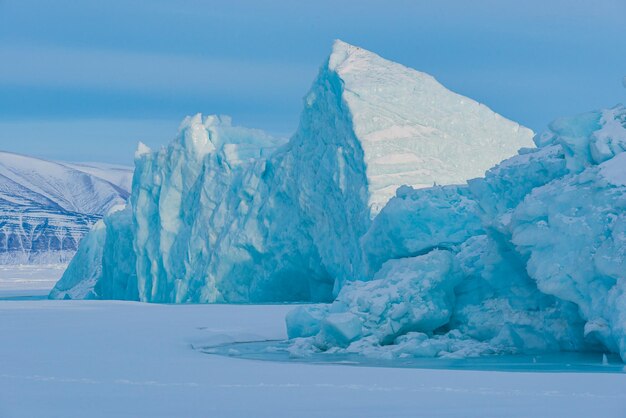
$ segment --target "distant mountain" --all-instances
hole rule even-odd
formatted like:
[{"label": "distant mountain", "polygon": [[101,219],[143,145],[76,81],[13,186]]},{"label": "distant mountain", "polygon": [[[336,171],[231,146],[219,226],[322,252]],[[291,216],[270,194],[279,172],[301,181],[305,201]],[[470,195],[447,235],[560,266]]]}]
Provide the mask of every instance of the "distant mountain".
[{"label": "distant mountain", "polygon": [[64,262],[72,257],[81,239],[97,221],[113,207],[125,203],[129,195],[130,184],[132,177],[132,168],[96,163],[65,163],[49,161],[13,153],[0,152],[0,260],[1,264]]},{"label": "distant mountain", "polygon": [[77,163],[61,162],[61,164],[79,171],[86,173],[104,180],[128,192],[130,192],[132,186],[133,168],[128,166],[112,164],[92,162],[83,162]]}]

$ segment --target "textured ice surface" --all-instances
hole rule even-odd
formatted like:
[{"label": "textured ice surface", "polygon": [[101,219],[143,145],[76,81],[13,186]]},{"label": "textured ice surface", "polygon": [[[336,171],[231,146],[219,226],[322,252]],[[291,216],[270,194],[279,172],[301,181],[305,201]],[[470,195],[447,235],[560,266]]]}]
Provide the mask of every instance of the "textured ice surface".
[{"label": "textured ice surface", "polygon": [[534,190],[515,210],[510,225],[511,241],[522,255],[528,258],[526,269],[542,292],[576,304],[580,315],[586,321],[585,335],[599,339],[609,350],[621,352],[626,360],[626,299],[624,293],[626,282],[626,186],[615,180],[626,173],[626,158],[621,154],[606,162],[587,168],[579,174],[564,177]]},{"label": "textured ice surface", "polygon": [[[177,140],[155,153],[141,145],[136,154],[136,167],[129,216],[118,222],[112,218],[105,221],[106,239],[87,242],[106,247],[80,253],[69,268],[52,297],[62,297],[137,298],[142,301],[167,302],[331,301],[346,281],[369,278],[380,266],[370,267],[363,254],[377,252],[376,245],[361,244],[373,220],[401,184],[419,188],[436,184],[458,183],[481,174],[493,164],[515,153],[520,147],[532,145],[531,132],[467,98],[448,91],[430,76],[388,61],[362,49],[337,41],[327,63],[322,67],[305,100],[299,128],[288,142],[270,137],[260,131],[233,126],[227,118],[196,116],[183,121]],[[440,229],[438,212],[472,211],[473,202],[466,202],[467,188],[451,188],[437,193],[458,195],[458,202],[446,203],[450,208],[433,209],[432,228]],[[458,231],[450,239],[460,243],[481,225],[476,215],[466,226],[470,231]],[[413,253],[427,250],[408,241],[399,243],[396,251]],[[387,224],[379,223],[369,239],[374,244],[380,229],[400,227],[389,220]],[[102,254],[101,261],[94,257],[84,258],[80,255]],[[86,286],[82,279],[100,278]],[[451,231],[442,229],[440,238]],[[127,290],[136,286],[136,294]]]},{"label": "textured ice surface", "polygon": [[[397,190],[396,197],[389,202],[375,219],[362,241],[363,250],[366,256],[368,278],[377,272],[386,260],[420,255],[437,248],[445,249],[462,243],[472,236],[482,232],[483,228],[480,220],[478,203],[471,197],[468,186],[439,186],[415,190],[405,185]],[[407,229],[407,225],[415,226]]]},{"label": "textured ice surface", "polygon": [[418,187],[428,187],[436,184],[460,184],[471,178],[480,176],[495,163],[509,157],[521,147],[531,145],[529,130],[507,120],[475,101],[449,91],[431,76],[389,61],[360,48],[337,41],[327,67],[340,78],[343,86],[342,98],[352,114],[353,128],[363,150],[368,180],[369,200],[374,212],[378,212],[395,193],[398,186],[403,184]]},{"label": "textured ice surface", "polygon": [[[98,221],[83,241],[74,258],[82,262],[71,262],[63,276],[57,283],[50,293],[50,298],[63,299],[95,299],[99,298],[137,300],[136,259],[132,246],[131,215],[130,207],[118,207],[112,209],[108,216]],[[116,263],[103,263],[103,259],[115,259]]]},{"label": "textured ice surface", "polygon": [[[302,354],[308,351],[357,352],[377,357],[426,356],[468,356],[488,353],[602,350],[619,353],[626,361],[626,152],[626,107],[618,107],[559,120],[552,124],[549,132],[537,138],[538,148],[524,150],[490,170],[484,178],[470,180],[468,192],[464,188],[400,189],[374,222],[365,238],[369,268],[374,270],[382,265],[370,282],[346,284],[331,305],[299,309],[288,315],[287,324],[294,352]],[[350,327],[327,327],[328,318],[350,318]]]}]

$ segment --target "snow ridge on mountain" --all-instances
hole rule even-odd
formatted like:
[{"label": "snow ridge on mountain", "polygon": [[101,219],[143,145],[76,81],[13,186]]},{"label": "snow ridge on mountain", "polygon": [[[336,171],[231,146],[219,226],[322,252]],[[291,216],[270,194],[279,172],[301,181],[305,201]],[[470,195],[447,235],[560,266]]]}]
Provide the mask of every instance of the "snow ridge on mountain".
[{"label": "snow ridge on mountain", "polygon": [[[7,152],[0,152],[0,260],[4,263],[19,263],[62,262],[69,261],[75,252],[82,237],[88,232],[92,225],[113,207],[125,204],[129,194],[123,180],[116,185],[104,178],[107,169],[92,168],[100,173],[90,173],[83,170],[77,170],[70,164],[54,162]],[[119,179],[129,174],[130,170],[118,167]]]}]

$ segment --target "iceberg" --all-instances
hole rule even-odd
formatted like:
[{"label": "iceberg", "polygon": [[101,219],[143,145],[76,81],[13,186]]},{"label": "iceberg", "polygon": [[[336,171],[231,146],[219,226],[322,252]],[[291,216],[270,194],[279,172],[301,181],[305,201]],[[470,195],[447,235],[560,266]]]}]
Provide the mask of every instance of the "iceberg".
[{"label": "iceberg", "polygon": [[[124,213],[105,218],[99,239],[88,239],[51,294],[55,298],[127,298],[150,302],[194,303],[237,302],[332,301],[347,282],[372,278],[385,256],[376,252],[376,238],[385,231],[403,226],[377,220],[382,210],[401,185],[417,188],[464,183],[523,147],[532,147],[532,132],[472,100],[447,90],[431,76],[389,61],[363,49],[336,40],[330,56],[306,96],[298,130],[289,140],[272,137],[261,131],[234,126],[227,117],[196,115],[183,121],[177,138],[169,146],[154,152],[141,144],[136,154],[136,164],[129,206]],[[442,202],[447,194],[458,196],[458,200],[439,212],[475,212],[475,202],[466,202],[468,190],[452,188],[439,191]],[[449,244],[460,243],[483,226],[476,214],[465,231],[459,229]],[[417,254],[429,248],[409,242],[398,243],[397,253]],[[439,245],[447,231],[441,231],[441,237],[428,245]]]},{"label": "iceberg", "polygon": [[[376,271],[370,281],[346,283],[332,304],[298,308],[287,316],[287,326],[295,353],[302,356],[311,351],[356,352],[375,357],[427,356],[462,357],[498,353],[522,353],[595,350],[618,353],[626,361],[626,152],[626,107],[620,106],[555,121],[546,133],[536,137],[537,148],[525,149],[489,170],[484,177],[470,180],[466,186],[451,186],[417,190],[402,187],[374,221],[365,238],[368,266]],[[339,317],[350,327],[327,326]]]},{"label": "iceberg", "polygon": [[295,309],[285,318],[294,356],[320,351],[357,353],[386,358],[413,356],[462,357],[502,353],[535,353],[588,350],[619,353],[626,361],[626,108],[622,105],[554,121],[546,132],[533,138],[531,131],[460,95],[450,92],[429,76],[384,59],[368,51],[337,41],[306,97],[298,129],[290,139],[275,138],[259,130],[235,126],[227,116],[188,117],[182,123],[176,140],[156,152],[140,144],[136,153],[132,191],[128,205],[107,215],[90,233],[49,297],[76,299],[119,299],[174,303],[325,301]]}]

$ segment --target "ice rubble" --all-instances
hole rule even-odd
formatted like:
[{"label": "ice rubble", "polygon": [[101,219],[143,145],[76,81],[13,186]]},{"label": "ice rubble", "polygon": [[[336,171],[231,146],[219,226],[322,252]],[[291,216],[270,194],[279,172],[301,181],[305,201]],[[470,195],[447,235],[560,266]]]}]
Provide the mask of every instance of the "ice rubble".
[{"label": "ice rubble", "polygon": [[[433,77],[391,62],[365,50],[338,41],[305,99],[299,127],[289,142],[273,138],[259,131],[233,126],[227,118],[197,116],[184,120],[177,139],[167,147],[153,153],[143,145],[138,149],[130,208],[105,220],[99,239],[93,237],[84,244],[98,247],[80,252],[50,296],[58,298],[132,298],[153,302],[331,301],[346,281],[365,278],[374,273],[365,256],[377,251],[374,240],[362,247],[362,240],[379,211],[403,183],[418,188],[432,185],[458,183],[482,174],[489,167],[516,152],[519,147],[532,145],[531,131],[503,118],[477,102],[446,90]],[[425,250],[409,242],[398,244],[417,252]],[[462,196],[452,207],[474,204]],[[461,243],[471,229],[451,238]],[[482,228],[476,216],[472,228]]]},{"label": "ice rubble", "polygon": [[[504,352],[533,352],[600,349],[619,353],[626,361],[626,152],[626,107],[618,107],[558,120],[551,125],[549,132],[536,138],[538,148],[525,150],[488,171],[485,177],[469,181],[468,186],[414,190],[402,187],[374,221],[364,240],[377,250],[368,252],[368,263],[374,272],[372,281],[348,283],[331,304],[293,310],[287,317],[289,336],[294,339],[291,349],[294,355],[305,355],[312,350],[359,352],[374,356],[462,356]],[[375,242],[389,249],[387,261]]]}]

